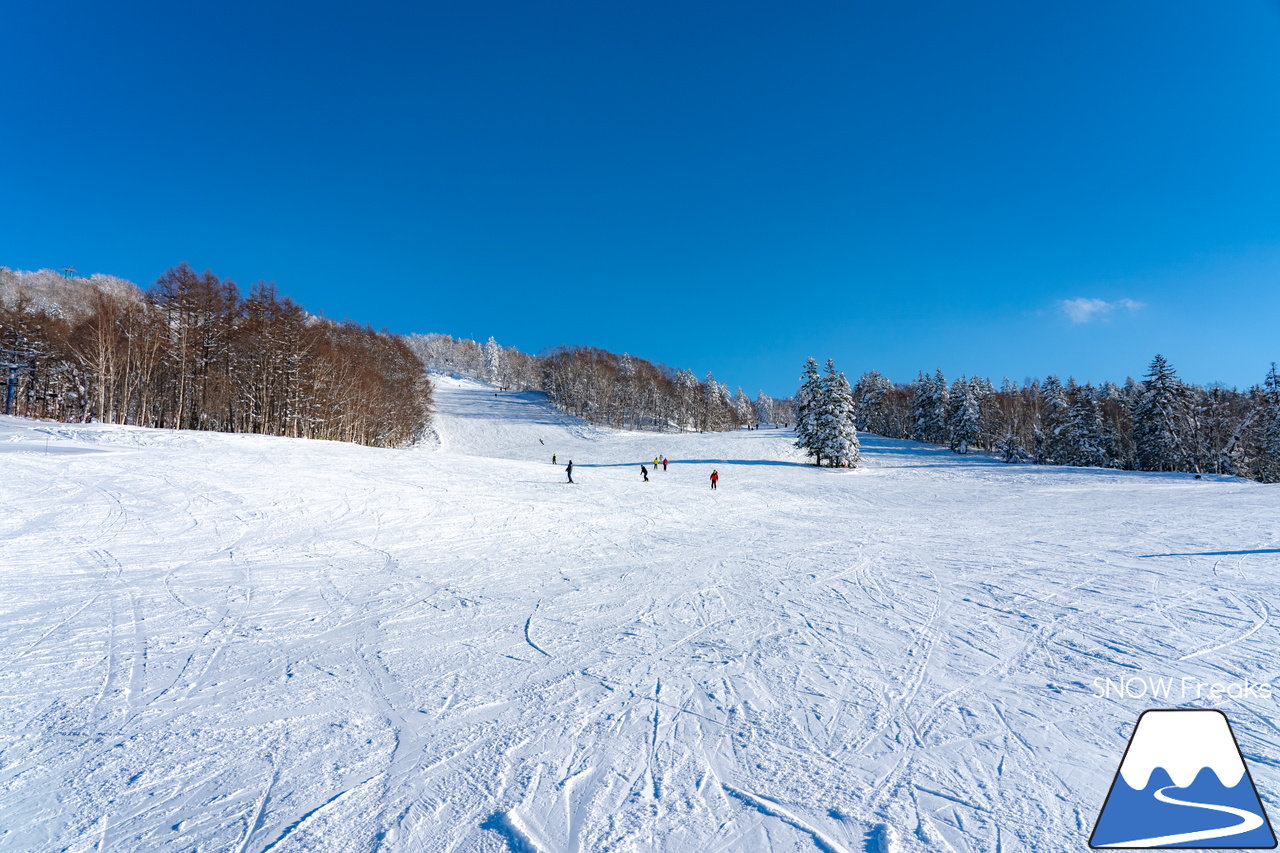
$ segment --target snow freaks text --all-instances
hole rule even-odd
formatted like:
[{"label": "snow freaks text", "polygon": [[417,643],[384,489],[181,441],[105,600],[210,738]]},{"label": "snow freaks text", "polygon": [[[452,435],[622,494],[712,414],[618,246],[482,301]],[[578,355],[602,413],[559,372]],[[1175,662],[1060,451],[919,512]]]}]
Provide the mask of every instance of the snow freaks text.
[{"label": "snow freaks text", "polygon": [[1175,701],[1201,699],[1216,702],[1225,698],[1236,699],[1272,699],[1273,689],[1271,683],[1260,683],[1249,680],[1230,682],[1207,682],[1195,677],[1169,677],[1129,676],[1118,678],[1094,678],[1092,684],[1100,697],[1124,699],[1167,699]]}]

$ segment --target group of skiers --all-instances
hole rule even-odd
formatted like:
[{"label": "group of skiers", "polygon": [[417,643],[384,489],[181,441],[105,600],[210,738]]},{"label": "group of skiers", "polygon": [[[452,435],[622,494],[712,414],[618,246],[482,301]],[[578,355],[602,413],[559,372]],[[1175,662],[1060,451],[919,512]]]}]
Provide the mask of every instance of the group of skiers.
[{"label": "group of skiers", "polygon": [[[652,463],[655,473],[660,464],[665,473],[670,462],[666,457],[655,456]],[[711,489],[716,491],[719,478],[718,470],[713,469],[710,477]],[[570,459],[565,469],[568,483],[573,484],[572,474],[574,462]],[[640,466],[643,482],[649,482],[649,469],[643,462]],[[553,465],[557,464],[557,454],[553,453],[552,458]]]},{"label": "group of skiers", "polygon": [[[667,471],[668,461],[665,457],[655,456],[653,460],[653,469],[655,473],[658,468],[659,464],[661,464],[663,470]],[[649,472],[645,464],[642,463],[640,467],[644,483],[649,481]]]}]

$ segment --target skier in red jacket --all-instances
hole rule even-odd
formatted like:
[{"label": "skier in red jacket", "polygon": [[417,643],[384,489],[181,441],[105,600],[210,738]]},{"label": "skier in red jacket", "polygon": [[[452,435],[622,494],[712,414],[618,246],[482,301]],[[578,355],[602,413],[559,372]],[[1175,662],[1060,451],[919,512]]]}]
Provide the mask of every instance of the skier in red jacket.
[{"label": "skier in red jacket", "polygon": [[713,470],[710,476],[711,485],[711,489],[716,491],[719,477],[718,470]]}]

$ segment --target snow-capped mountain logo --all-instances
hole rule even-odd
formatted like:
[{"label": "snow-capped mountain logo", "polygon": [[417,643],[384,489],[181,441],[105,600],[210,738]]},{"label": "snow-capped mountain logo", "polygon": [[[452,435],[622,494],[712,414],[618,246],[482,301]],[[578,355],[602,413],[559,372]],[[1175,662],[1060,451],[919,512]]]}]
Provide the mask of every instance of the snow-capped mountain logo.
[{"label": "snow-capped mountain logo", "polygon": [[1215,710],[1148,710],[1140,716],[1089,842],[1092,848],[1273,849],[1278,845],[1225,713]]}]

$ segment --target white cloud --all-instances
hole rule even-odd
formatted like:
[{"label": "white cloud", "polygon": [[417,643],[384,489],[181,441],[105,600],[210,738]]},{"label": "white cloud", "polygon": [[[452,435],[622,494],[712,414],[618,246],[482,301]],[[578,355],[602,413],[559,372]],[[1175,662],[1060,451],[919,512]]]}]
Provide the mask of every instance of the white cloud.
[{"label": "white cloud", "polygon": [[1091,298],[1077,298],[1058,302],[1058,309],[1063,313],[1075,324],[1082,324],[1100,320],[1106,320],[1113,312],[1120,310],[1135,312],[1144,307],[1143,303],[1126,298],[1110,302],[1101,299]]}]

